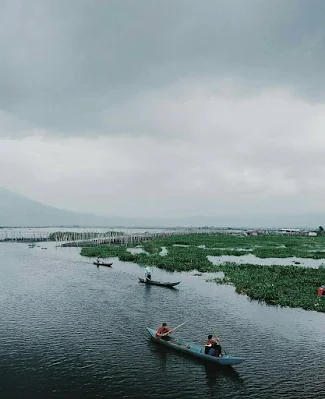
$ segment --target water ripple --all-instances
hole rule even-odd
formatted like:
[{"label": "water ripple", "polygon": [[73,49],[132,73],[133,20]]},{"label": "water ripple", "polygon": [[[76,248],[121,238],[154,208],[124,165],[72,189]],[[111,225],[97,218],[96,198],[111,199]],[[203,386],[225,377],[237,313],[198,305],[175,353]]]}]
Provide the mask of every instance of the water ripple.
[{"label": "water ripple", "polygon": [[[292,309],[269,307],[250,300],[235,293],[234,288],[205,282],[205,276],[195,277],[190,274],[169,273],[156,269],[152,270],[156,278],[182,280],[178,290],[169,290],[158,287],[148,287],[137,283],[137,275],[143,275],[143,268],[130,263],[122,263],[115,259],[113,269],[98,269],[81,258],[77,249],[67,248],[59,251],[49,246],[47,251],[31,251],[20,244],[2,244],[0,248],[0,259],[6,258],[0,269],[0,370],[1,376],[0,397],[67,398],[174,398],[315,398],[315,392],[322,392],[325,385],[323,366],[325,354],[324,331],[325,323],[323,314]],[[211,331],[215,330],[227,352],[246,358],[246,362],[236,368],[224,368],[205,364],[200,361],[150,342],[146,330],[147,326],[157,327],[163,320],[173,327],[187,320],[186,325],[180,329],[178,335],[188,340],[202,342]]]}]

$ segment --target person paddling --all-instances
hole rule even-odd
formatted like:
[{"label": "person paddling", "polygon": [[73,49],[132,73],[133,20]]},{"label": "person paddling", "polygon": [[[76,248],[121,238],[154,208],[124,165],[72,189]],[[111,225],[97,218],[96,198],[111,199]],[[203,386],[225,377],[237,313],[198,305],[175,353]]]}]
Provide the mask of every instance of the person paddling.
[{"label": "person paddling", "polygon": [[150,267],[147,266],[145,269],[145,282],[150,282],[151,280],[151,271]]},{"label": "person paddling", "polygon": [[161,327],[157,330],[156,335],[156,337],[163,339],[169,340],[168,339],[170,338],[169,335],[172,331],[172,330],[168,328],[167,323],[163,322]]},{"label": "person paddling", "polygon": [[208,334],[208,340],[206,341],[205,348],[205,354],[212,355],[210,356],[222,357],[221,350],[220,340],[219,337],[214,337],[210,334],[209,336]]}]

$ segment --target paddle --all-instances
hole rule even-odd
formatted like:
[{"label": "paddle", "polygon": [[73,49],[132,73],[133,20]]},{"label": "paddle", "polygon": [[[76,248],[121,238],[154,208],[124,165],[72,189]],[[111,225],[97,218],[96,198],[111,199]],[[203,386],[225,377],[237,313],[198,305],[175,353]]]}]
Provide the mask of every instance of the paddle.
[{"label": "paddle", "polygon": [[[185,324],[186,323],[188,322],[186,321],[181,324],[172,329],[172,332],[176,331],[174,330],[178,328],[179,328]],[[168,332],[163,334],[160,336],[165,336],[169,334],[171,332]]]},{"label": "paddle", "polygon": [[[220,346],[223,350],[226,355],[227,355],[227,352],[224,346],[222,344],[221,346],[220,337],[219,340],[219,344]],[[215,337],[219,337],[215,332],[215,330],[212,330],[213,334]]]}]

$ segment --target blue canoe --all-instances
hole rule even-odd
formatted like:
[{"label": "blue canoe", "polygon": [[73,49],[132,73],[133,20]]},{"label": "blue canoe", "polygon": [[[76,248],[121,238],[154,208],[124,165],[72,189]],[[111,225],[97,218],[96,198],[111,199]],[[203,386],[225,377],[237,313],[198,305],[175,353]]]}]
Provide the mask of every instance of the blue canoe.
[{"label": "blue canoe", "polygon": [[139,282],[144,283],[149,285],[153,285],[169,287],[173,287],[179,284],[180,284],[180,280],[179,282],[164,282],[151,280],[149,281],[145,281],[145,279],[139,277],[138,276]]},{"label": "blue canoe", "polygon": [[228,366],[236,365],[241,363],[245,360],[244,358],[234,357],[229,355],[223,354],[221,358],[205,354],[205,346],[192,343],[179,339],[172,337],[168,340],[162,339],[156,337],[156,330],[149,328],[147,328],[153,341],[161,344],[181,352],[186,353],[195,357],[211,362],[221,365]]}]

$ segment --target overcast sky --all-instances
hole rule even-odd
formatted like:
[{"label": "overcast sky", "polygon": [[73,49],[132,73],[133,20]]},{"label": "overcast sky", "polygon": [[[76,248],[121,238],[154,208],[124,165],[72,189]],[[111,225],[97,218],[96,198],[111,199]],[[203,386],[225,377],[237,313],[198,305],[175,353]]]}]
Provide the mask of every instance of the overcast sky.
[{"label": "overcast sky", "polygon": [[69,210],[84,211],[120,216],[178,216],[231,214],[235,213],[324,212],[325,184],[325,24],[325,0],[4,0],[0,0],[0,186],[50,205]]}]

